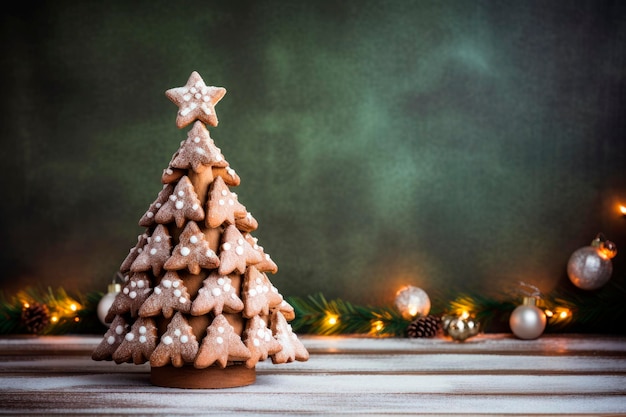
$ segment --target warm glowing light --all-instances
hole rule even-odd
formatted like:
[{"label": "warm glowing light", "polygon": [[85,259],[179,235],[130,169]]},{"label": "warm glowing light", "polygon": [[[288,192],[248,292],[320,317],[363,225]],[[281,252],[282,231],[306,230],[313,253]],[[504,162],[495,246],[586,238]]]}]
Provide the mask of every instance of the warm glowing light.
[{"label": "warm glowing light", "polygon": [[74,322],[80,322],[80,318],[79,317],[75,317],[74,320]]},{"label": "warm glowing light", "polygon": [[76,304],[71,304],[70,306],[70,310],[75,311],[77,311],[77,307]]},{"label": "warm glowing light", "polygon": [[550,318],[553,317],[554,313],[550,310],[547,310],[547,308],[544,312],[546,316],[546,317]]},{"label": "warm glowing light", "polygon": [[23,306],[24,308],[28,308],[30,307],[29,303],[25,302],[24,304],[23,302]]},{"label": "warm glowing light", "polygon": [[339,318],[337,317],[339,316],[329,313],[328,312],[326,319],[327,324],[331,325],[332,326],[336,324],[337,324]]},{"label": "warm glowing light", "polygon": [[619,210],[622,215],[626,216],[626,206],[623,205],[619,205]]},{"label": "warm glowing light", "polygon": [[568,317],[569,315],[568,311],[566,310],[564,310],[559,313],[559,318],[564,319]]},{"label": "warm glowing light", "polygon": [[464,320],[465,319],[469,318],[470,316],[469,312],[467,311],[462,311],[460,315],[460,318]]},{"label": "warm glowing light", "polygon": [[52,316],[50,320],[54,323],[58,322],[59,318],[55,315],[56,316]]},{"label": "warm glowing light", "polygon": [[379,320],[375,320],[377,321],[372,322],[372,331],[375,332],[380,332],[384,327],[384,323],[381,321]]},{"label": "warm glowing light", "polygon": [[408,313],[411,317],[415,317],[418,313],[419,311],[419,307],[416,305],[409,305],[408,308]]}]

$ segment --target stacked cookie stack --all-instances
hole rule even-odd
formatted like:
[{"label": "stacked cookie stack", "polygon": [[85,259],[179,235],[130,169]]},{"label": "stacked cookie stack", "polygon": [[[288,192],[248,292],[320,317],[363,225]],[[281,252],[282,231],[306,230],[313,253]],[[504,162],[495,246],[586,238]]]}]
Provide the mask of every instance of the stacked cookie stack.
[{"label": "stacked cookie stack", "polygon": [[294,311],[272,284],[267,275],[276,273],[278,268],[253,235],[259,224],[230,188],[239,185],[240,180],[210,136],[207,126],[217,127],[218,121],[214,107],[227,91],[223,88],[207,86],[197,72],[193,72],[185,86],[168,90],[165,95],[179,107],[176,122],[178,128],[192,126],[162,176],[163,188],[138,223],[146,229],[119,268],[126,281],[105,318],[111,325],[91,357],[95,360],[112,360],[118,363],[151,364],[151,383],[161,386],[188,388],[223,388],[252,384],[256,378],[255,364],[270,357],[274,364],[308,360],[308,353],[288,324],[294,317]]}]

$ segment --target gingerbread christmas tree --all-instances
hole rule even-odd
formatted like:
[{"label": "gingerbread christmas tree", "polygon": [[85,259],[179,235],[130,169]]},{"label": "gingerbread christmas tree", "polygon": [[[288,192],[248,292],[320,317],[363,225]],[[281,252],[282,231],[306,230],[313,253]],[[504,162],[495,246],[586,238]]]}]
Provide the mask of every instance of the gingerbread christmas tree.
[{"label": "gingerbread christmas tree", "polygon": [[216,127],[218,123],[215,106],[227,92],[224,88],[207,86],[197,72],[193,72],[185,86],[166,90],[166,96],[179,107],[175,125],[179,128],[190,127],[187,136],[173,156],[161,179],[164,186],[138,223],[145,230],[119,267],[125,282],[105,318],[111,325],[91,357],[95,360],[111,360],[117,363],[151,364],[151,383],[161,386],[189,388],[221,388],[252,384],[256,378],[255,364],[270,358],[274,364],[308,360],[308,353],[287,322],[294,319],[294,311],[272,284],[268,276],[279,269],[253,235],[259,224],[230,188],[239,185],[240,180],[210,136],[208,126]]}]

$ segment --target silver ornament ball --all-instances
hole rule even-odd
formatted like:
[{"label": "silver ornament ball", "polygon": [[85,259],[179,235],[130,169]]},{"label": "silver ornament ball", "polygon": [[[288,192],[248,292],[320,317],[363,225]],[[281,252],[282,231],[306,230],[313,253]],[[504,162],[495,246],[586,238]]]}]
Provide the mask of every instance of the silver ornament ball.
[{"label": "silver ornament ball", "polygon": [[524,298],[524,303],[514,309],[510,317],[509,322],[511,330],[516,337],[527,340],[535,339],[542,335],[545,329],[547,321],[545,313],[541,309],[537,307],[535,298],[529,297]]},{"label": "silver ornament ball", "polygon": [[579,288],[586,290],[593,290],[601,287],[609,281],[613,269],[611,259],[603,256],[597,248],[590,246],[586,246],[575,251],[571,256],[567,265],[567,271],[570,281]]}]

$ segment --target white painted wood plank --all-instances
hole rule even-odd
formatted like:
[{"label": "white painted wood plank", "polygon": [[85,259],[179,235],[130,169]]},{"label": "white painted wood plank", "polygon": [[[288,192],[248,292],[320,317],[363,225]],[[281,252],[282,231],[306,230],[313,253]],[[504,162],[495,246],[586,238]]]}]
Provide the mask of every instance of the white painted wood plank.
[{"label": "white painted wood plank", "polygon": [[231,394],[169,393],[158,395],[143,394],[113,393],[105,397],[81,393],[69,394],[60,402],[56,394],[42,393],[37,402],[10,402],[11,409],[0,408],[0,414],[4,409],[11,415],[65,415],[98,416],[103,415],[156,416],[197,416],[233,414],[239,416],[279,415],[336,416],[361,416],[365,415],[404,416],[432,415],[445,416],[507,415],[576,416],[624,415],[623,398],[607,396],[594,398],[575,396],[564,398],[547,395],[529,397],[511,396],[460,396],[452,398],[446,396],[428,395],[398,395],[376,394],[345,397],[311,394],[300,395],[282,394],[250,394],[244,399]]},{"label": "white painted wood plank", "polygon": [[[534,340],[520,340],[509,334],[481,334],[461,343],[442,337],[417,339],[403,338],[375,338],[355,336],[323,336],[301,335],[300,338],[309,351],[319,353],[338,353],[383,351],[389,353],[410,352],[470,353],[488,351],[493,353],[524,352],[528,354],[548,354],[555,355],[579,352],[590,353],[608,352],[626,354],[626,336],[549,334]],[[7,351],[26,354],[33,352],[62,351],[67,353],[93,350],[102,340],[102,336],[42,336],[40,337],[0,337],[0,355]]]},{"label": "white painted wood plank", "polygon": [[[379,373],[385,374],[400,373],[533,373],[539,374],[562,373],[615,373],[626,374],[626,358],[578,356],[536,356],[489,354],[366,354],[320,355],[313,354],[307,362],[295,362],[287,364],[274,365],[268,360],[257,364],[257,371],[263,373]],[[68,372],[72,373],[125,372],[149,372],[149,365],[116,364],[110,361],[94,361],[88,356],[74,356],[70,357],[49,357],[22,359],[18,361],[0,361],[0,373],[51,373]]]},{"label": "white painted wood plank", "polygon": [[482,334],[461,342],[455,342],[443,337],[429,338],[377,338],[334,336],[307,336],[303,341],[306,347],[312,351],[319,353],[345,353],[383,351],[389,353],[424,352],[457,353],[489,352],[494,353],[523,352],[527,354],[546,354],[555,355],[571,353],[594,353],[609,352],[626,354],[626,337],[595,335],[546,335],[534,340],[520,340],[509,334]]},{"label": "white painted wood plank", "polygon": [[[220,390],[224,392],[243,393],[262,392],[295,393],[322,393],[338,395],[349,394],[387,393],[454,394],[475,395],[498,394],[537,395],[554,394],[576,395],[593,394],[626,395],[626,375],[457,375],[409,375],[401,374],[392,376],[369,374],[365,375],[351,374],[274,375],[270,374],[259,375],[255,384],[245,387]],[[147,379],[147,374],[89,374],[84,375],[60,375],[37,378],[26,376],[6,376],[0,379],[0,390],[17,393],[51,391],[59,392],[72,391],[79,389],[83,392],[97,392],[116,391],[120,389],[129,390],[134,387],[135,391],[146,390],[152,392],[171,392],[170,388],[152,387]]]}]

